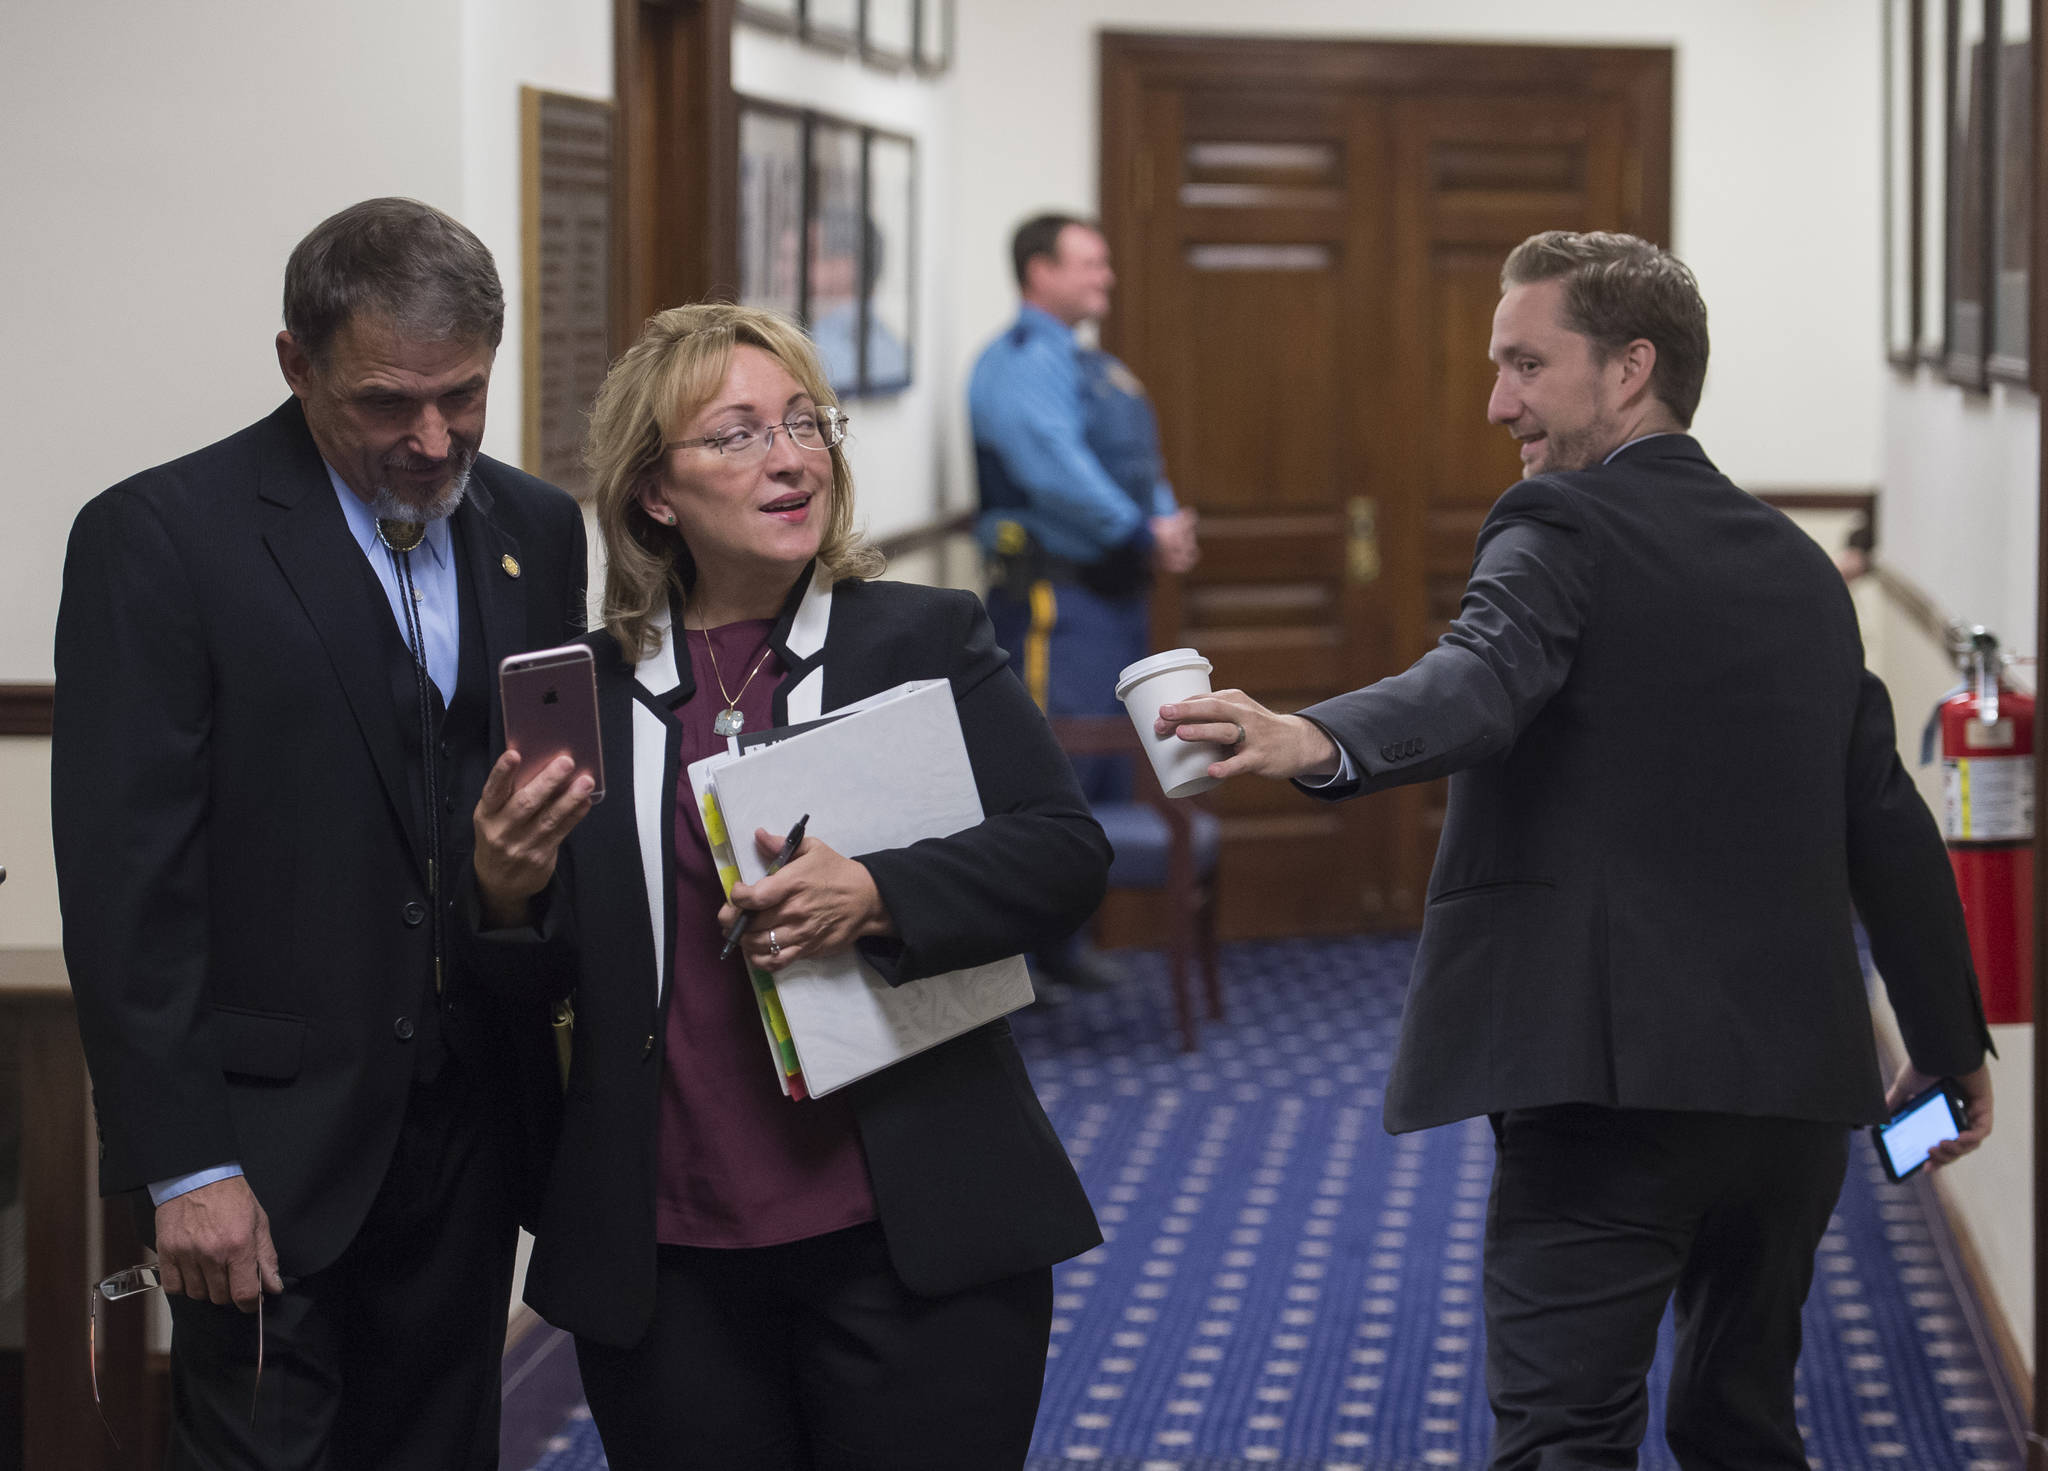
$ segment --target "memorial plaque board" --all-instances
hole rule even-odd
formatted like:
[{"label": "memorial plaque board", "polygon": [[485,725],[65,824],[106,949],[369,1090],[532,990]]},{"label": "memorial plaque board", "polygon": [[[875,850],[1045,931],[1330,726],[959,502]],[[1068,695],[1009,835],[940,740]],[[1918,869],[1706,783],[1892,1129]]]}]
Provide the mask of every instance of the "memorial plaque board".
[{"label": "memorial plaque board", "polygon": [[609,365],[608,337],[613,105],[602,101],[524,87],[522,101],[525,146],[522,173],[524,237],[523,287],[524,469],[581,496],[590,488],[581,457],[588,412]]}]

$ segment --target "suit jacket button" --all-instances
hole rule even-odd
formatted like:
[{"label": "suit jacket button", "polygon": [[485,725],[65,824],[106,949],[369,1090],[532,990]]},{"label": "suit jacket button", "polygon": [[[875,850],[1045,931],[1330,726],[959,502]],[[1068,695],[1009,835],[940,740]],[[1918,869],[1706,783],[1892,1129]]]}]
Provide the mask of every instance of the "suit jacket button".
[{"label": "suit jacket button", "polygon": [[402,1016],[395,1020],[393,1027],[395,1037],[401,1041],[409,1041],[413,1038],[415,1031],[414,1023],[410,1018]]},{"label": "suit jacket button", "polygon": [[423,923],[426,917],[426,908],[422,903],[416,900],[412,900],[405,903],[401,912],[404,923],[410,927],[416,927]]},{"label": "suit jacket button", "polygon": [[643,1062],[650,1058],[654,1048],[656,1039],[654,1033],[649,1033],[644,1040],[642,1057]]}]

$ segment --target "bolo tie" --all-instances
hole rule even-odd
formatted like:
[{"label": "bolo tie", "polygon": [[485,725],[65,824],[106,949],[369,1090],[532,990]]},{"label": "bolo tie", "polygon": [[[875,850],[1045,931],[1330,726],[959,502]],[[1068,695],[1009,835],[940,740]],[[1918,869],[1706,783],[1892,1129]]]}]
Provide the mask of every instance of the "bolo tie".
[{"label": "bolo tie", "polygon": [[408,648],[412,658],[417,699],[426,810],[424,832],[427,849],[427,884],[430,940],[434,958],[435,995],[442,994],[442,921],[438,882],[441,864],[440,777],[436,760],[429,673],[418,603],[419,597],[410,568],[410,554],[422,544],[427,526],[420,522],[381,518],[376,523],[379,540],[391,554],[398,580]]}]

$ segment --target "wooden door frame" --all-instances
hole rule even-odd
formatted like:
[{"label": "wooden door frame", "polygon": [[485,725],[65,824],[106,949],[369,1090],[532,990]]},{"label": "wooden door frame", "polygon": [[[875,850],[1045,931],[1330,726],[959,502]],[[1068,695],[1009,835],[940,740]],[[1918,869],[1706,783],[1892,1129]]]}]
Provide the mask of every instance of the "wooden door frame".
[{"label": "wooden door frame", "polygon": [[731,43],[735,0],[614,0],[614,80],[618,119],[613,164],[614,229],[611,245],[611,339],[618,352],[633,343],[648,315],[672,305],[738,294],[738,106],[731,82]]},{"label": "wooden door frame", "polygon": [[[1181,84],[1212,77],[1214,59],[1225,56],[1247,84],[1346,87],[1381,97],[1438,92],[1549,90],[1564,98],[1625,98],[1642,121],[1641,170],[1623,180],[1623,212],[1641,235],[1666,247],[1671,244],[1672,140],[1675,58],[1670,46],[1590,47],[1106,31],[1099,37],[1099,216],[1114,259],[1141,263],[1139,224],[1168,173],[1135,144],[1143,135],[1144,88],[1149,79]],[[1129,314],[1112,311],[1104,324],[1104,345],[1124,358],[1134,357]]]},{"label": "wooden door frame", "polygon": [[[1347,86],[1382,94],[1529,89],[1540,86],[1564,97],[1628,97],[1643,122],[1642,172],[1625,181],[1624,208],[1648,239],[1670,245],[1674,60],[1670,47],[1590,47],[1127,32],[1111,30],[1100,35],[1099,214],[1112,250],[1129,245],[1146,198],[1157,185],[1154,165],[1125,144],[1141,135],[1142,82],[1149,77],[1184,81],[1208,76],[1213,58],[1227,55],[1247,82]],[[1107,346],[1121,353],[1119,317],[1113,312],[1105,326]]]}]

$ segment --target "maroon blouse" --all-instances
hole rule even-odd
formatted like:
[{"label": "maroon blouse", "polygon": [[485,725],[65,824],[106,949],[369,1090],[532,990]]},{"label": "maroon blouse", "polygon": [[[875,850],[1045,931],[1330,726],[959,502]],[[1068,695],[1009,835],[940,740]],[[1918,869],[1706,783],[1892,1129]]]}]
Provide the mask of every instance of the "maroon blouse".
[{"label": "maroon blouse", "polygon": [[[675,839],[676,919],[674,973],[666,1014],[666,1057],[658,1120],[657,1238],[660,1243],[706,1247],[768,1246],[811,1237],[874,1219],[876,1211],[852,1108],[842,1093],[797,1103],[783,1094],[741,956],[719,963],[723,938],[715,917],[725,899],[686,774],[688,765],[725,748],[712,723],[723,706],[717,674],[736,695],[749,732],[771,726],[772,693],[786,672],[766,642],[773,623],[756,619],[709,630],[716,652],[715,672],[703,631],[677,629],[687,648],[697,692],[672,713],[681,728]],[[749,833],[733,835],[735,843],[753,841]]]}]

